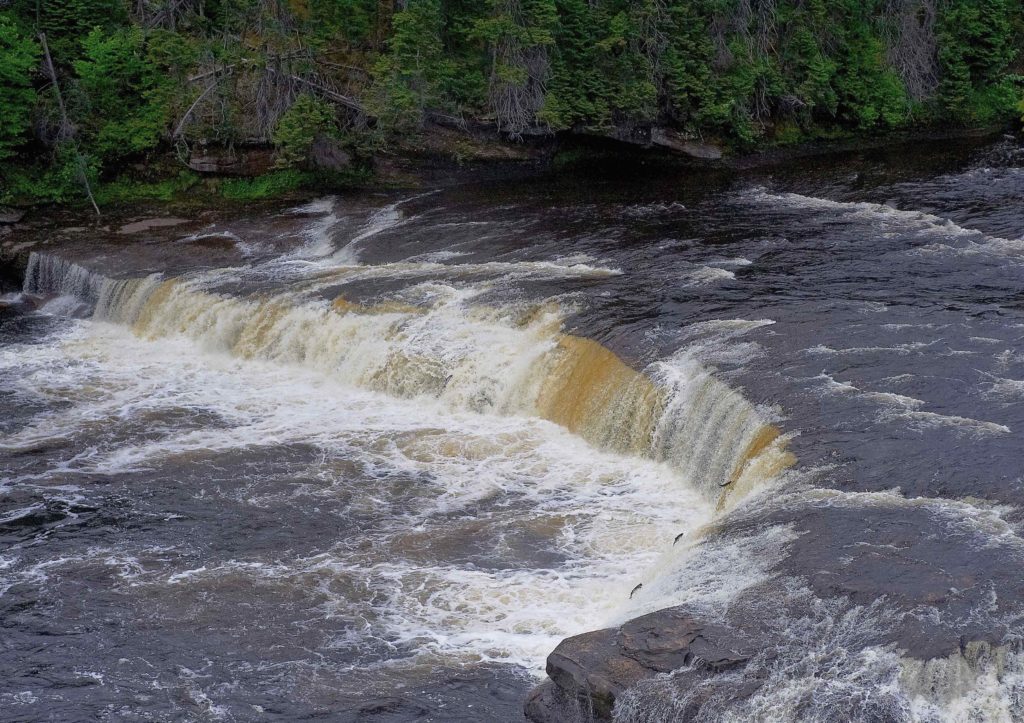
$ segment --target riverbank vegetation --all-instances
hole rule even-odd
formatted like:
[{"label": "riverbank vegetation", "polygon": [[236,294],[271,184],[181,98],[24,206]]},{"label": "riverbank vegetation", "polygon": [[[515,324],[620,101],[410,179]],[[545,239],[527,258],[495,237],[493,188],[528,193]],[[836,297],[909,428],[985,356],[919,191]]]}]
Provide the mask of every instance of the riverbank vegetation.
[{"label": "riverbank vegetation", "polygon": [[520,144],[566,131],[626,139],[664,128],[679,142],[710,141],[740,151],[767,145],[934,126],[982,127],[1005,122],[1024,111],[1024,23],[1020,0],[7,0],[0,12],[0,201],[70,201],[91,192],[98,200],[162,197],[200,186],[228,196],[257,197],[306,186],[364,182],[379,154],[403,152],[437,129]]}]

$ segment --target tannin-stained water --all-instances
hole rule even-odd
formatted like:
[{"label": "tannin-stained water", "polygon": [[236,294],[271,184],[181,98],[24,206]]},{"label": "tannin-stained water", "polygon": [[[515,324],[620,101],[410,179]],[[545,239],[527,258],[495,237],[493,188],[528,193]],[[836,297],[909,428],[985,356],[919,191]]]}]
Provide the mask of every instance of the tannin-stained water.
[{"label": "tannin-stained water", "polygon": [[741,632],[759,652],[744,668],[713,677],[687,669],[640,684],[616,708],[620,720],[1017,720],[1024,689],[1017,645],[1024,602],[1019,531],[1022,407],[1015,391],[1023,217],[1019,150],[1006,143],[945,154],[858,158],[743,175],[569,176],[387,197],[341,197],[139,244],[95,238],[35,247],[23,289],[39,310],[0,316],[4,478],[0,511],[0,608],[8,636],[0,653],[0,702],[17,718],[444,720],[520,720],[522,698],[543,673],[544,658],[563,638],[674,605]]}]

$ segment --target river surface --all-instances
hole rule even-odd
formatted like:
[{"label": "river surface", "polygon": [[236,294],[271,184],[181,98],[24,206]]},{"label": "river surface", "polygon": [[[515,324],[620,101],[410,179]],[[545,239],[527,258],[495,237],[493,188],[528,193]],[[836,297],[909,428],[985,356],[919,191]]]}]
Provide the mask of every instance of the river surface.
[{"label": "river surface", "polygon": [[738,631],[755,651],[746,667],[711,676],[689,668],[641,683],[619,702],[620,721],[1024,721],[1024,522],[1024,147],[1004,139],[821,158],[745,173],[607,165],[523,180],[455,186],[434,191],[342,196],[239,218],[120,233],[59,231],[32,249],[23,289],[4,295],[0,313],[0,717],[4,720],[179,720],[518,721],[527,691],[543,680],[545,656],[564,638],[672,606]]}]

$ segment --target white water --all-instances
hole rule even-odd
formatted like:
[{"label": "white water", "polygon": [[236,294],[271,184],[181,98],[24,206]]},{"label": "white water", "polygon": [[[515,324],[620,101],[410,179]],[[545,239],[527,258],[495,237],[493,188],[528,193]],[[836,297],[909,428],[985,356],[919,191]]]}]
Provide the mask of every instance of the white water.
[{"label": "white water", "polygon": [[[756,408],[685,351],[638,374],[600,346],[560,333],[564,309],[554,302],[522,304],[498,309],[476,304],[475,299],[493,286],[491,281],[456,284],[439,279],[413,284],[382,303],[359,306],[338,298],[330,303],[317,297],[321,290],[354,279],[406,277],[410,263],[346,267],[315,265],[285,291],[270,296],[234,297],[206,290],[219,276],[208,273],[192,279],[166,280],[159,275],[114,281],[52,256],[32,254],[25,289],[38,295],[84,288],[95,307],[93,318],[131,326],[137,335],[152,340],[184,336],[204,350],[313,370],[346,384],[402,398],[424,398],[438,401],[451,411],[541,417],[561,424],[603,450],[634,454],[668,463],[713,502],[732,495],[732,504],[791,462],[767,412]],[[581,263],[523,262],[473,265],[414,264],[416,275],[438,275],[438,269],[515,276],[604,273]]]},{"label": "white water", "polygon": [[[366,617],[370,636],[415,649],[417,660],[507,661],[539,672],[544,656],[564,637],[681,603],[713,619],[722,619],[736,599],[769,580],[798,533],[783,525],[724,540],[703,536],[716,511],[784,479],[785,440],[765,437],[773,414],[753,406],[706,365],[754,358],[759,348],[734,340],[770,320],[720,320],[691,328],[693,344],[637,374],[597,345],[560,333],[565,309],[554,301],[497,309],[477,303],[483,292],[505,279],[615,274],[587,259],[451,265],[436,257],[375,266],[359,265],[357,248],[336,252],[326,232],[316,232],[316,259],[293,265],[294,282],[287,291],[236,297],[215,291],[225,275],[112,280],[48,256],[32,256],[27,291],[55,296],[54,305],[84,299],[96,311],[63,339],[0,353],[0,368],[21,370],[23,397],[68,400],[72,407],[45,416],[4,442],[6,450],[24,450],[113,428],[134,416],[185,408],[213,413],[226,424],[89,447],[62,461],[59,473],[74,481],[90,474],[144,474],[216,452],[247,452],[310,443],[322,453],[306,472],[325,484],[287,491],[247,488],[245,502],[254,506],[316,505],[326,497],[355,493],[356,511],[381,515],[372,553],[354,555],[346,540],[327,541],[319,554],[173,568],[100,548],[87,553],[121,568],[123,585],[167,592],[233,580],[322,591],[325,598],[316,616]],[[807,602],[816,615],[796,620],[779,616],[783,601],[766,601],[758,619],[773,621],[782,657],[752,664],[771,683],[733,714],[736,720],[784,720],[802,715],[809,696],[819,706],[804,717],[825,720],[846,698],[878,690],[884,714],[919,711],[922,719],[969,720],[980,709],[1008,717],[1018,689],[1015,664],[975,665],[958,679],[960,660],[918,671],[895,650],[861,644],[882,611]],[[447,547],[472,544],[472,519],[500,540],[523,532],[561,559],[543,565],[529,559],[494,569],[445,556]],[[830,393],[856,394],[916,424],[991,424],[925,412],[919,399],[860,389],[828,377]],[[346,280],[423,279],[377,304],[330,303],[318,293]],[[427,486],[414,512],[390,513],[387,489],[405,477]],[[657,696],[666,709],[631,711],[625,700],[622,720],[676,720],[683,703],[668,691]],[[272,263],[263,268],[232,270],[233,278],[271,277],[285,267]],[[829,492],[842,504],[871,504],[869,497]],[[68,562],[56,559],[25,574],[44,575]],[[946,504],[887,496],[879,504]],[[999,514],[990,514],[983,534],[997,537]],[[794,584],[791,598],[811,600],[811,592]],[[372,602],[350,595],[352,588],[372,590]],[[27,475],[10,482],[30,485],[44,481]],[[899,355],[917,351],[909,346],[884,348]],[[830,356],[838,350],[820,346],[811,352]],[[962,677],[964,694],[948,693]],[[933,677],[941,695],[925,685]],[[380,218],[382,230],[396,219]]]},{"label": "white water", "polygon": [[[53,343],[0,351],[0,368],[32,366],[19,391],[24,397],[72,400],[71,408],[41,416],[2,444],[7,451],[25,450],[55,440],[82,439],[131,417],[159,418],[163,409],[199,408],[227,424],[166,434],[152,440],[92,445],[59,464],[63,476],[145,473],[213,453],[310,443],[322,451],[323,461],[313,473],[346,494],[350,483],[336,473],[339,459],[362,469],[357,494],[374,508],[374,484],[405,474],[428,480],[432,490],[412,518],[380,519],[380,557],[354,556],[343,541],[315,556],[277,565],[233,563],[226,567],[164,570],[134,560],[125,567],[130,585],[171,586],[197,584],[223,574],[331,590],[330,579],[357,581],[374,591],[372,635],[394,645],[415,644],[418,654],[514,663],[539,673],[545,657],[563,638],[631,617],[651,598],[630,600],[629,592],[663,565],[666,554],[678,564],[694,546],[670,544],[683,531],[691,541],[735,489],[734,504],[791,462],[767,417],[685,352],[637,373],[598,345],[560,333],[563,308],[551,302],[496,309],[474,303],[495,281],[452,284],[443,278],[470,274],[517,278],[616,274],[578,259],[461,265],[423,261],[371,266],[352,264],[353,244],[329,254],[324,233],[336,220],[331,214],[314,222],[305,255],[325,257],[304,266],[286,292],[237,298],[210,290],[225,277],[210,272],[188,279],[144,278],[113,280],[52,256],[32,254],[25,291],[84,300],[94,308],[92,318]],[[432,565],[401,551],[458,539],[449,515],[470,506],[474,520],[494,526],[494,535],[529,533],[564,560],[555,566],[516,565],[494,571],[440,558]],[[428,277],[380,304],[358,305],[321,300],[317,292],[344,279]],[[287,497],[252,495],[253,505],[316,504],[302,488]],[[325,604],[324,614],[370,615],[342,593]],[[370,222],[358,237],[363,242],[396,220],[393,213]],[[282,268],[273,261],[260,269],[227,271],[227,278],[259,277]],[[29,476],[11,482],[33,484],[43,481]]]},{"label": "white water", "polygon": [[1024,238],[1006,238],[987,234],[979,230],[963,226],[948,218],[925,212],[900,209],[890,205],[864,202],[845,202],[794,193],[773,193],[764,188],[753,188],[744,198],[755,203],[770,206],[774,208],[821,209],[842,214],[854,223],[870,222],[876,225],[883,235],[913,232],[924,238],[943,236],[956,241],[955,245],[933,242],[914,250],[915,253],[970,254],[996,254],[1016,257],[1024,252]]},{"label": "white water", "polygon": [[[381,548],[397,551],[394,557],[359,559],[342,543],[310,559],[293,559],[286,566],[234,565],[231,574],[303,586],[326,584],[332,578],[356,578],[380,592],[373,634],[393,642],[418,639],[421,654],[446,654],[473,660],[501,660],[540,672],[544,658],[563,637],[598,627],[626,612],[637,576],[680,531],[693,531],[710,517],[710,506],[666,465],[597,452],[578,438],[543,420],[449,412],[443,405],[407,401],[343,386],[315,372],[200,352],[186,339],[143,341],[116,325],[83,323],[54,343],[0,350],[0,371],[30,367],[18,392],[26,399],[48,397],[74,401],[69,409],[39,418],[27,429],[7,438],[0,449],[13,451],[119,424],[126,416],[159,416],[162,410],[192,407],[214,412],[229,423],[224,428],[176,431],[154,441],[92,447],[65,461],[62,472],[66,479],[87,479],[89,474],[138,474],[189,460],[195,455],[306,443],[323,451],[324,463],[303,473],[324,476],[328,487],[265,497],[253,491],[249,505],[315,505],[319,496],[345,493],[351,482],[333,470],[334,459],[352,460],[364,470],[357,491],[372,509],[375,483],[402,474],[425,475],[430,484],[414,517],[381,515]],[[450,513],[483,503],[496,534],[511,534],[518,528],[539,530],[550,549],[566,556],[565,562],[552,568],[523,566],[492,572],[458,564],[428,565],[400,554],[411,531],[426,544],[452,534]],[[179,585],[228,573],[228,569],[169,570],[131,569],[131,585]],[[356,613],[342,594],[331,599],[332,614]],[[500,510],[503,499],[516,509],[515,520],[507,520]],[[10,479],[8,484],[30,484],[44,480]]]},{"label": "white water", "polygon": [[[924,605],[906,614],[890,610],[884,597],[859,606],[842,596],[820,599],[796,577],[770,587],[771,595],[760,595],[758,586],[772,577],[771,568],[788,554],[786,547],[800,536],[787,526],[768,526],[748,535],[702,544],[701,554],[675,560],[666,555],[658,562],[653,582],[643,587],[638,613],[662,608],[672,589],[684,590],[685,605],[705,619],[728,625],[730,608],[740,596],[747,596],[743,612],[763,623],[764,646],[750,650],[752,658],[745,668],[693,680],[682,686],[674,681],[690,667],[648,679],[626,693],[615,708],[615,723],[670,723],[680,720],[730,723],[792,721],[827,723],[838,720],[928,723],[1017,723],[1024,708],[1024,663],[1018,638],[998,647],[974,640],[946,657],[923,661],[908,657],[895,644],[879,645],[871,642],[875,635],[899,628],[908,617],[940,617],[940,608]],[[941,499],[907,498],[895,491],[856,494],[815,488],[766,503],[767,509],[775,505],[822,505],[863,510],[869,520],[870,510],[927,510],[935,522],[938,536],[969,539],[980,548],[991,547],[1004,551],[1011,566],[1024,547],[1012,523],[1003,518],[1014,513],[1014,508]],[[989,626],[1019,630],[1019,614],[999,609],[994,591],[988,609],[968,612]],[[738,702],[733,693],[755,682],[757,690]],[[759,512],[748,508],[738,517],[751,520]]]}]

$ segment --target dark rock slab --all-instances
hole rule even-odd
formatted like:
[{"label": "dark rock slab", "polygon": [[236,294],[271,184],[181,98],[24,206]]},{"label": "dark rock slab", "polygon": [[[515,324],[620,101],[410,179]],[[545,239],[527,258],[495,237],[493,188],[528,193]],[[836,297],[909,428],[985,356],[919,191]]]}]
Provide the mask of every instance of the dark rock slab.
[{"label": "dark rock slab", "polygon": [[123,234],[134,234],[158,228],[180,225],[188,222],[188,219],[173,217],[155,217],[137,220],[123,225],[118,229],[118,233]]},{"label": "dark rock slab", "polygon": [[720,160],[723,156],[723,150],[715,145],[690,139],[670,129],[656,127],[651,130],[650,141],[652,145],[665,148],[702,160]]},{"label": "dark rock slab", "polygon": [[645,149],[659,149],[679,155],[683,155],[701,161],[717,161],[722,159],[724,154],[720,147],[694,139],[669,128],[642,124],[621,124],[608,129],[595,130],[586,128],[578,129],[574,132],[583,135],[594,135],[611,139],[621,143],[639,146]]},{"label": "dark rock slab", "polygon": [[26,215],[26,210],[9,207],[0,206],[0,224],[7,225],[11,225],[19,223]]},{"label": "dark rock slab", "polygon": [[341,145],[337,140],[324,135],[318,135],[315,139],[310,150],[311,161],[315,167],[330,171],[338,172],[350,168],[352,164],[352,156]]},{"label": "dark rock slab", "polygon": [[538,723],[572,720],[610,721],[616,700],[629,688],[642,680],[689,666],[709,676],[744,665],[752,655],[750,643],[725,627],[699,621],[680,609],[673,608],[652,613],[629,621],[621,626],[583,634],[563,641],[547,659],[547,670],[550,680],[532,691],[524,710],[529,719]]}]

